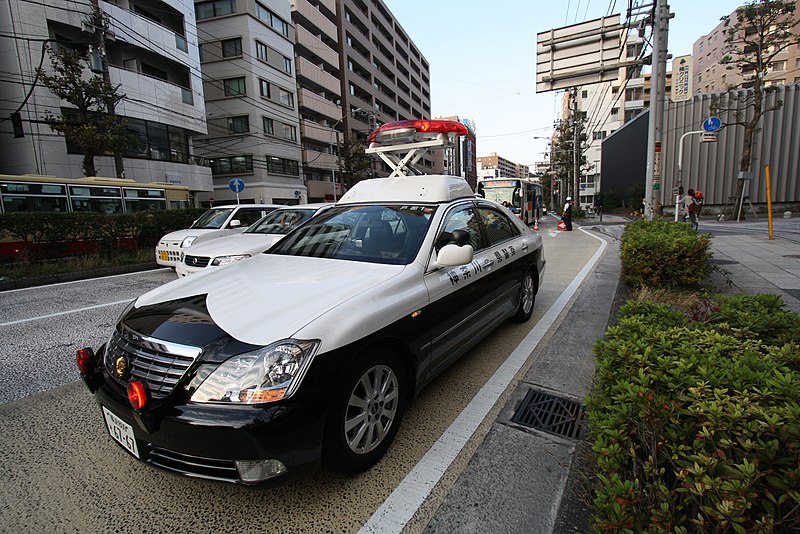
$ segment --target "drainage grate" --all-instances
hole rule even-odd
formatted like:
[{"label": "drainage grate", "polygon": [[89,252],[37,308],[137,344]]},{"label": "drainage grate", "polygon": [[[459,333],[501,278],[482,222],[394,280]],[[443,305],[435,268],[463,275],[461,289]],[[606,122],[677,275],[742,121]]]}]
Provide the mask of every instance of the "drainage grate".
[{"label": "drainage grate", "polygon": [[719,265],[732,265],[737,264],[740,262],[732,260],[715,259],[711,259],[707,261],[709,262],[708,263]]},{"label": "drainage grate", "polygon": [[800,259],[800,254],[796,254],[798,255],[785,255],[782,257],[786,258],[795,259]]},{"label": "drainage grate", "polygon": [[544,392],[530,389],[511,419],[514,423],[573,439],[578,439],[582,431],[584,408],[577,402],[556,397]]}]

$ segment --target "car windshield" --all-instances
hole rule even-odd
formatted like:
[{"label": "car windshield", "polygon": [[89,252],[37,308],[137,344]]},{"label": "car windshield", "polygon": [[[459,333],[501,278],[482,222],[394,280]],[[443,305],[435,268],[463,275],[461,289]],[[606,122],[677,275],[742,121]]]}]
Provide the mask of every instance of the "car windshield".
[{"label": "car windshield", "polygon": [[196,229],[220,229],[233,211],[233,208],[219,208],[217,209],[211,209],[206,212],[192,224],[191,228]]},{"label": "car windshield", "polygon": [[390,264],[407,264],[413,261],[426,234],[436,207],[432,205],[355,205],[351,206],[337,206],[316,217],[281,240],[266,252],[273,254],[315,257]]},{"label": "car windshield", "polygon": [[272,212],[246,230],[245,233],[268,234],[278,234],[283,235],[288,233],[291,229],[305,221],[314,214],[316,210],[312,209],[299,209],[280,209]]}]

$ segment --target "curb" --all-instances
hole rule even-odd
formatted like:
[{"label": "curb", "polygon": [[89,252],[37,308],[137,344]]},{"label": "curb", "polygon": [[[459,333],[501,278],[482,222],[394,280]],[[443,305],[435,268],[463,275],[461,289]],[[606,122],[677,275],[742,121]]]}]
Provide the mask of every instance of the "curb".
[{"label": "curb", "polygon": [[16,289],[21,289],[59,283],[76,281],[107,276],[159,269],[161,266],[154,262],[150,263],[137,264],[95,269],[84,271],[68,273],[62,273],[50,275],[16,279],[4,279],[0,280],[0,291],[4,291]]}]

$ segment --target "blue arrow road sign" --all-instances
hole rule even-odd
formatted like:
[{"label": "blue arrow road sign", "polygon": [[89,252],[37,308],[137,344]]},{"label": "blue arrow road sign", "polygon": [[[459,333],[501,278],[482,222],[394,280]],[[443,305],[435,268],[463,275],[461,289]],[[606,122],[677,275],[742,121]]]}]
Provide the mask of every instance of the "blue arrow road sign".
[{"label": "blue arrow road sign", "polygon": [[715,116],[711,116],[704,121],[702,126],[704,131],[711,133],[718,131],[722,125],[721,120]]},{"label": "blue arrow road sign", "polygon": [[243,180],[239,178],[234,178],[229,181],[229,187],[231,191],[238,194],[244,190],[245,184]]}]

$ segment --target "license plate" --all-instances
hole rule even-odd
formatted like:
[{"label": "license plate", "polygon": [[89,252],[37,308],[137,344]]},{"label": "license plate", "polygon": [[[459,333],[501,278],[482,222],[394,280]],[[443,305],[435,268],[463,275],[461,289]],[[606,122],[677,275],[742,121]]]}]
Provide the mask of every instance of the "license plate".
[{"label": "license plate", "polygon": [[159,251],[159,259],[163,261],[167,261],[168,259],[168,252],[166,251]]},{"label": "license plate", "polygon": [[111,437],[117,441],[121,445],[138,459],[139,454],[132,427],[103,406],[103,412],[106,424]]}]

